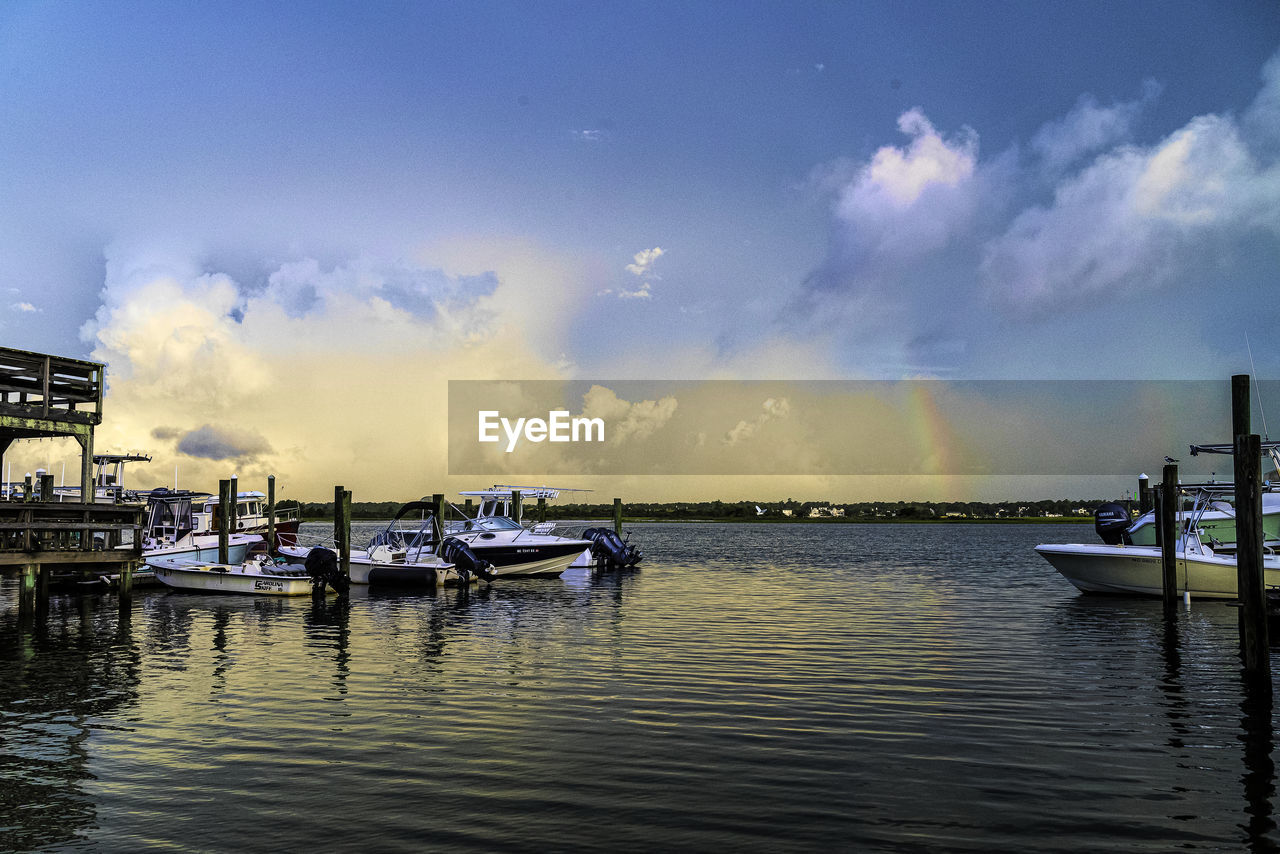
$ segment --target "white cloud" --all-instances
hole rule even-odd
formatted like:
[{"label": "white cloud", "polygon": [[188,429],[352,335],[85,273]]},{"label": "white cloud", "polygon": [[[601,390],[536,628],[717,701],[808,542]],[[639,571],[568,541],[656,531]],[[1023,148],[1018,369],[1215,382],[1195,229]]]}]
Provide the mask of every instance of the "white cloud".
[{"label": "white cloud", "polygon": [[771,398],[765,400],[762,405],[762,413],[749,420],[741,420],[727,432],[722,440],[722,444],[729,446],[735,445],[750,438],[765,425],[772,421],[788,417],[791,411],[791,407],[788,398]]},{"label": "white cloud", "polygon": [[652,275],[651,270],[653,263],[665,253],[661,246],[636,253],[633,257],[633,263],[627,265],[626,270],[636,276],[643,277]]},{"label": "white cloud", "polygon": [[620,299],[650,299],[652,295],[650,288],[650,282],[645,281],[635,290],[621,289],[617,292]]},{"label": "white cloud", "polygon": [[11,309],[21,312],[28,313],[32,313],[40,311],[39,309],[29,302],[22,301],[11,304]]},{"label": "white cloud", "polygon": [[608,426],[607,443],[619,445],[629,441],[648,438],[668,423],[678,408],[677,398],[669,395],[656,400],[647,400],[631,402],[619,398],[613,390],[594,384],[584,396],[582,416],[589,418],[602,418]]},{"label": "white cloud", "polygon": [[834,211],[837,222],[832,253],[815,284],[821,288],[866,285],[866,277],[890,274],[903,260],[917,257],[945,246],[953,236],[969,226],[978,190],[975,177],[978,155],[978,135],[966,128],[949,139],[938,132],[918,107],[899,116],[898,129],[912,139],[907,147],[883,146],[839,190]]},{"label": "white cloud", "polygon": [[1031,148],[1041,157],[1043,170],[1054,175],[1087,155],[1100,151],[1129,138],[1134,123],[1145,106],[1159,96],[1160,86],[1152,80],[1144,84],[1142,95],[1138,100],[1101,107],[1092,95],[1081,96],[1073,110],[1061,119],[1047,123],[1032,137]]},{"label": "white cloud", "polygon": [[1258,163],[1248,149],[1235,122],[1229,117],[1210,115],[1197,118],[1149,149],[1129,146],[1107,152],[1057,187],[1052,205],[1027,209],[1015,218],[1005,233],[986,245],[981,270],[987,290],[1001,304],[1020,314],[1036,315],[1099,295],[1150,290],[1174,281],[1190,260],[1214,251],[1221,240],[1236,240],[1260,228],[1280,233],[1280,165]]}]

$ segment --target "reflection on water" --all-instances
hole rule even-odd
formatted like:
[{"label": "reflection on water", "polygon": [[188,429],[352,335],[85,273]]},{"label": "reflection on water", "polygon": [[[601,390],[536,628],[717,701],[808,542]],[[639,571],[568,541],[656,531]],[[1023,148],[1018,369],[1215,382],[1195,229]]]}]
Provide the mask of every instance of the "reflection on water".
[{"label": "reflection on water", "polygon": [[1063,527],[672,525],[635,526],[652,562],[631,574],[524,580],[434,594],[356,589],[349,601],[141,593],[122,623],[113,597],[57,598],[49,618],[27,633],[15,625],[12,581],[0,586],[0,707],[3,711],[0,849],[192,847],[208,851],[313,847],[329,850],[724,850],[1063,851],[1274,850],[1277,839],[1271,701],[1240,682],[1234,610],[1200,602],[1168,622],[1158,601],[1081,597],[1030,550],[1037,542],[1063,538]]}]

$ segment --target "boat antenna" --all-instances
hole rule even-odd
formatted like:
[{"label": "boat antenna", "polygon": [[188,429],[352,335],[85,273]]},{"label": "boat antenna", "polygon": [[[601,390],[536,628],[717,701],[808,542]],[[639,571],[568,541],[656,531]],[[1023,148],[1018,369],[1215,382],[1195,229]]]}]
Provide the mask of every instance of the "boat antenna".
[{"label": "boat antenna", "polygon": [[1262,423],[1264,435],[1264,439],[1269,440],[1269,432],[1266,425],[1265,412],[1262,401],[1259,382],[1247,332],[1245,332],[1246,343],[1255,385],[1255,393],[1258,398],[1258,402]]}]

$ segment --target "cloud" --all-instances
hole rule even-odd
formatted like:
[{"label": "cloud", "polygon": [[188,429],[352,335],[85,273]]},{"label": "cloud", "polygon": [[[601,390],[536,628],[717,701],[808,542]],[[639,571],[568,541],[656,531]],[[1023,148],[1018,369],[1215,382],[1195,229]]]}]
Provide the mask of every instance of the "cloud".
[{"label": "cloud", "polygon": [[[1238,116],[1228,113],[1199,115],[1147,142],[1136,141],[1146,112],[1162,92],[1158,83],[1146,81],[1135,98],[1107,103],[1086,93],[1064,114],[1043,123],[1027,142],[980,158],[978,133],[964,126],[952,133],[937,128],[919,107],[901,114],[897,124],[907,143],[881,146],[868,158],[834,160],[812,171],[809,185],[830,200],[830,232],[827,253],[778,309],[771,332],[830,351],[849,368],[865,375],[898,376],[959,370],[986,361],[985,370],[1006,370],[1015,352],[1020,363],[1042,352],[1042,319],[1052,316],[1059,329],[1099,330],[1116,321],[1102,309],[1125,296],[1149,300],[1135,311],[1153,311],[1159,294],[1178,289],[1190,293],[1210,276],[1242,292],[1263,282],[1280,226],[1280,56],[1278,52],[1261,72],[1263,84],[1252,104]],[[749,347],[760,337],[759,321],[737,319],[718,339],[726,351]]]},{"label": "cloud", "polygon": [[26,313],[32,313],[40,311],[40,309],[36,308],[33,304],[23,301],[14,303],[10,306],[13,310]]},{"label": "cloud", "polygon": [[1102,296],[1154,290],[1177,280],[1181,272],[1202,255],[1221,255],[1225,245],[1261,231],[1280,233],[1280,166],[1256,162],[1232,118],[1213,115],[1199,117],[1150,148],[1127,146],[1103,154],[1057,187],[1051,205],[1026,209],[1014,219],[1005,233],[986,244],[981,269],[986,290],[998,303],[1018,315],[1035,316]]},{"label": "cloud", "polygon": [[668,423],[678,408],[678,400],[670,394],[659,399],[630,402],[619,398],[615,392],[605,386],[593,385],[583,397],[582,417],[602,418],[608,426],[607,443],[615,445],[648,438]]},{"label": "cloud", "polygon": [[655,261],[665,253],[661,246],[636,253],[633,257],[633,263],[627,265],[626,270],[636,276],[645,277],[652,275],[651,268]]},{"label": "cloud", "polygon": [[639,287],[633,290],[621,289],[617,292],[620,299],[651,299],[650,282],[646,281],[641,283]]},{"label": "cloud", "polygon": [[776,398],[766,398],[762,405],[763,412],[751,420],[741,420],[727,432],[722,440],[722,444],[729,446],[736,445],[752,437],[765,425],[772,421],[788,417],[791,410],[789,398]]},{"label": "cloud", "polygon": [[206,424],[196,429],[188,432],[178,440],[177,450],[180,454],[212,460],[235,460],[243,462],[249,462],[260,456],[271,452],[271,447],[265,438],[255,431],[247,429],[234,429]]},{"label": "cloud", "polygon": [[1031,148],[1041,159],[1041,165],[1047,173],[1056,174],[1085,156],[1102,150],[1129,139],[1135,122],[1144,108],[1158,96],[1162,88],[1154,81],[1147,81],[1138,100],[1100,107],[1095,97],[1088,94],[1081,96],[1074,108],[1063,118],[1048,122],[1031,139]]},{"label": "cloud", "polygon": [[806,290],[862,292],[899,281],[902,264],[944,247],[954,236],[967,228],[977,201],[978,186],[975,181],[978,152],[978,135],[967,127],[949,138],[941,135],[918,107],[899,116],[898,129],[912,139],[906,147],[884,146],[850,176],[848,166],[828,172],[822,180],[828,183],[845,173],[834,202],[831,244],[826,261],[805,282]]},{"label": "cloud", "polygon": [[342,483],[373,500],[417,496],[446,477],[447,426],[443,414],[449,379],[503,376],[558,377],[557,361],[538,354],[564,352],[562,309],[554,284],[580,294],[586,282],[580,271],[524,249],[508,253],[491,243],[488,255],[498,266],[484,270],[456,252],[449,259],[463,271],[445,273],[440,266],[364,258],[325,264],[305,258],[278,265],[255,291],[215,267],[196,252],[109,246],[101,308],[83,331],[95,359],[107,363],[106,415],[97,436],[98,448],[134,447],[147,438],[155,442],[152,465],[138,467],[138,482],[157,470],[166,482],[177,465],[183,482],[198,488],[225,476],[223,460],[236,459],[243,480],[279,474],[295,497],[331,495],[334,483]]}]

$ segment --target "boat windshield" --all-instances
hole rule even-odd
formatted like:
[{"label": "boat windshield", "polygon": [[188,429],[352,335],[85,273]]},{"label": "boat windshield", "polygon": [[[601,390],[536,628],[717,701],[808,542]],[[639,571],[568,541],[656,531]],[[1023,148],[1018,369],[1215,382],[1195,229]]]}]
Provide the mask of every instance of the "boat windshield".
[{"label": "boat windshield", "polygon": [[505,517],[481,517],[476,519],[464,520],[462,527],[462,531],[495,531],[522,530],[522,526],[513,520]]}]

